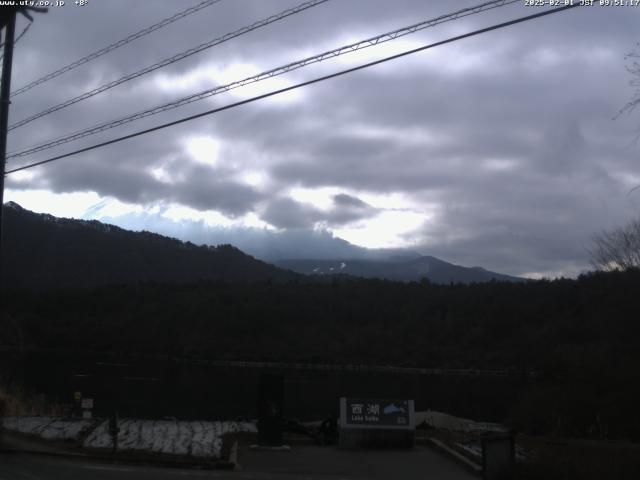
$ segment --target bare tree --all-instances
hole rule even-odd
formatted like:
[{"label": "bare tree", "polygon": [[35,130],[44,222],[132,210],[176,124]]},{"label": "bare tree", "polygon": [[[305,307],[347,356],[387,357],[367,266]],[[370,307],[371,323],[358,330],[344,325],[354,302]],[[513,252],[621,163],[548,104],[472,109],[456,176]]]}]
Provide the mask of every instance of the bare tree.
[{"label": "bare tree", "polygon": [[[636,89],[632,97],[622,109],[618,113],[615,118],[626,112],[629,113],[640,104],[640,51],[635,50],[625,55],[625,60],[630,61],[626,66],[627,71],[632,75],[632,79],[629,81],[629,85]],[[640,49],[640,42],[638,46]]]},{"label": "bare tree", "polygon": [[[629,61],[625,68],[632,77],[628,84],[635,89],[633,96],[614,118],[615,119],[619,118],[624,113],[631,113],[640,103],[640,50],[635,50],[625,55],[625,60]],[[636,185],[626,194],[629,195],[640,188],[640,185]],[[636,137],[636,143],[640,138],[640,132]],[[638,43],[636,47],[640,48],[640,43]]]},{"label": "bare tree", "polygon": [[592,237],[593,246],[589,251],[591,262],[595,268],[606,271],[621,270],[626,270],[632,268],[640,268],[640,217],[624,226],[597,234]]}]

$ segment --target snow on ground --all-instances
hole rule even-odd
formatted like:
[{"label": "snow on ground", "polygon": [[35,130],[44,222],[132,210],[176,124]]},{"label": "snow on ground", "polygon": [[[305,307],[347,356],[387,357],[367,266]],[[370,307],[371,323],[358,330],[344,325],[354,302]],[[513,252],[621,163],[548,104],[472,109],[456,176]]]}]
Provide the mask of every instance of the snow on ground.
[{"label": "snow on ground", "polygon": [[430,427],[455,431],[466,432],[503,432],[507,431],[506,427],[498,423],[482,422],[478,422],[468,419],[453,416],[445,413],[430,410],[426,412],[415,412],[415,419],[416,426],[426,423]]},{"label": "snow on ground", "polygon": [[[254,423],[244,422],[229,422],[153,420],[121,419],[118,424],[120,430],[118,434],[118,450],[125,450],[200,457],[221,458],[222,436],[227,433],[242,432],[249,432],[253,433],[257,431]],[[108,429],[108,421],[104,421],[88,435],[84,442],[83,446],[89,448],[112,448],[112,439]]]},{"label": "snow on ground", "polygon": [[48,440],[77,440],[81,434],[88,429],[94,424],[94,420],[76,419],[62,419],[53,417],[41,416],[26,417],[2,417],[2,425],[6,430],[35,435]]},{"label": "snow on ground", "polygon": [[455,445],[459,447],[473,457],[478,458],[482,458],[482,444],[478,441],[469,441],[464,443],[456,443]]},{"label": "snow on ground", "polygon": [[[470,440],[472,441],[460,442],[455,443],[455,445],[462,449],[470,455],[478,459],[482,459],[482,445],[480,441],[476,440]],[[532,456],[531,452],[523,448],[519,445],[515,445],[515,456],[517,461],[528,461]]]},{"label": "snow on ground", "polygon": [[[199,457],[220,458],[222,446],[222,436],[227,433],[246,432],[257,433],[256,424],[249,422],[214,421],[141,420],[133,419],[120,419],[118,425],[120,430],[118,436],[118,450],[125,450]],[[46,440],[79,440],[82,434],[95,427],[86,437],[83,443],[83,447],[112,449],[112,442],[107,420],[63,419],[52,417],[37,417],[2,417],[0,421],[5,430],[35,435]]]}]

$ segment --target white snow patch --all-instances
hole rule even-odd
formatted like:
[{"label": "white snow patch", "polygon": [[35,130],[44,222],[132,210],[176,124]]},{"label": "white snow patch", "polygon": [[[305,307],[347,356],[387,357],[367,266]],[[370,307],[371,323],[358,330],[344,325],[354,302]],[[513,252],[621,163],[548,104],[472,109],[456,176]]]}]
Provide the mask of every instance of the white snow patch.
[{"label": "white snow patch", "polygon": [[462,449],[468,454],[476,458],[482,458],[482,447],[479,441],[472,441],[474,442],[458,443],[454,444]]},{"label": "white snow patch", "polygon": [[[469,455],[478,459],[482,459],[482,446],[480,440],[472,440],[465,442],[457,442],[455,445],[462,449]],[[531,452],[523,448],[519,445],[515,445],[515,454],[516,460],[521,461],[526,461],[530,460],[533,456]]]},{"label": "white snow patch", "polygon": [[444,413],[435,411],[428,411],[426,412],[415,412],[415,419],[416,425],[425,424],[431,427],[436,428],[464,432],[504,432],[509,430],[501,424],[488,422],[479,422],[472,420],[458,417]]},{"label": "white snow patch", "polygon": [[35,435],[48,440],[77,440],[83,432],[93,425],[93,420],[81,419],[63,419],[45,416],[35,416],[33,417],[3,417],[1,423],[5,430]]},{"label": "white snow patch", "polygon": [[[118,448],[122,450],[133,450],[187,456],[215,458],[220,458],[222,446],[222,434],[233,432],[244,432],[257,433],[256,424],[247,422],[230,422],[149,420],[119,419]],[[108,430],[108,422],[104,421],[84,440],[84,447],[93,448],[112,448],[112,440]]]}]

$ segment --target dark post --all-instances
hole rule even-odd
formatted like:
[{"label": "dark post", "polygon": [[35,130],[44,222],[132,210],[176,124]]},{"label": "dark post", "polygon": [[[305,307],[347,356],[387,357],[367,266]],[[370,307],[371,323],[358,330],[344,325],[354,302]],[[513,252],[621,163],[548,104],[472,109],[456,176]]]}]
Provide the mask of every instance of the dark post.
[{"label": "dark post", "polygon": [[3,295],[4,287],[3,279],[4,275],[4,267],[2,264],[2,246],[3,228],[2,230],[3,210],[4,184],[6,155],[9,107],[10,101],[11,75],[15,29],[16,11],[10,11],[6,19],[4,42],[4,52],[0,92],[0,295]]},{"label": "dark post", "polygon": [[118,434],[120,430],[118,424],[118,415],[116,411],[109,419],[109,432],[112,437],[112,452],[114,455],[117,451],[118,445]]},{"label": "dark post", "polygon": [[[0,418],[4,417],[6,413],[6,404],[4,400],[0,398]],[[3,424],[0,420],[0,449],[4,448],[3,447]]]},{"label": "dark post", "polygon": [[483,461],[483,480],[510,480],[514,478],[515,470],[515,445],[514,432],[507,432],[503,433],[488,433],[483,435],[481,440]]},{"label": "dark post", "polygon": [[260,385],[258,409],[258,439],[259,445],[266,446],[279,446],[283,445],[283,426],[284,418],[283,414],[284,400],[284,379],[282,375],[266,374],[260,375]]}]

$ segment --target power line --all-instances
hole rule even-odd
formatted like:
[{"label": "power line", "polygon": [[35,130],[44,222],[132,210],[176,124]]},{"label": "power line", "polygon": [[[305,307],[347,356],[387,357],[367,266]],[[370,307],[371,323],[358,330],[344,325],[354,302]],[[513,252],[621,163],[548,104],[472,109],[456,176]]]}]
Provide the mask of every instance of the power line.
[{"label": "power line", "polygon": [[254,23],[187,50],[133,73],[129,74],[91,90],[57,105],[51,107],[11,125],[8,130],[11,131],[44,116],[62,109],[115,87],[133,79],[137,78],[183,59],[207,49],[265,26],[318,5],[325,3],[330,0],[309,0],[295,7],[285,10]]},{"label": "power line", "polygon": [[[26,34],[32,24],[32,21],[29,21],[29,22],[25,27],[23,30],[13,42],[14,47],[20,39]],[[1,54],[0,55],[0,59],[1,61],[4,57],[4,53],[3,53]],[[0,47],[4,47],[4,41],[0,43]]]},{"label": "power line", "polygon": [[74,69],[97,58],[118,48],[134,41],[172,23],[221,1],[222,0],[206,0],[198,4],[163,20],[114,43],[109,45],[78,60],[44,76],[22,87],[11,93],[12,97],[23,93],[62,74]]},{"label": "power line", "polygon": [[[32,23],[32,21],[29,21],[29,22],[25,27],[21,33],[16,38],[13,43],[15,47],[15,45],[26,33],[30,27]],[[0,43],[0,47],[4,47],[4,41],[1,41]]]},{"label": "power line", "polygon": [[344,75],[429,49],[502,28],[581,6],[577,3],[548,10],[491,26],[420,47],[364,64],[273,91],[187,117],[107,141],[54,157],[22,166],[5,172],[8,174],[24,170],[99,148],[166,128],[253,102],[296,89]]},{"label": "power line", "polygon": [[14,46],[26,33],[29,29],[32,24],[32,21],[30,21],[25,27],[23,30],[15,40],[14,42]]},{"label": "power line", "polygon": [[44,150],[88,136],[168,110],[180,107],[211,96],[292,71],[310,64],[319,62],[401,37],[438,24],[518,2],[520,0],[495,0],[421,22],[341,47],[295,62],[225,85],[212,88],[177,100],[104,123],[31,147],[23,151],[9,154],[7,158],[17,158]]},{"label": "power line", "polygon": [[324,61],[345,54],[373,46],[443,23],[514,3],[521,0],[495,0],[421,22],[341,47],[260,73],[225,85],[219,86],[164,104],[82,130],[29,148],[25,150],[8,154],[7,159],[25,156],[98,133],[159,113],[186,105],[227,91],[270,78],[301,68],[307,65]]}]

